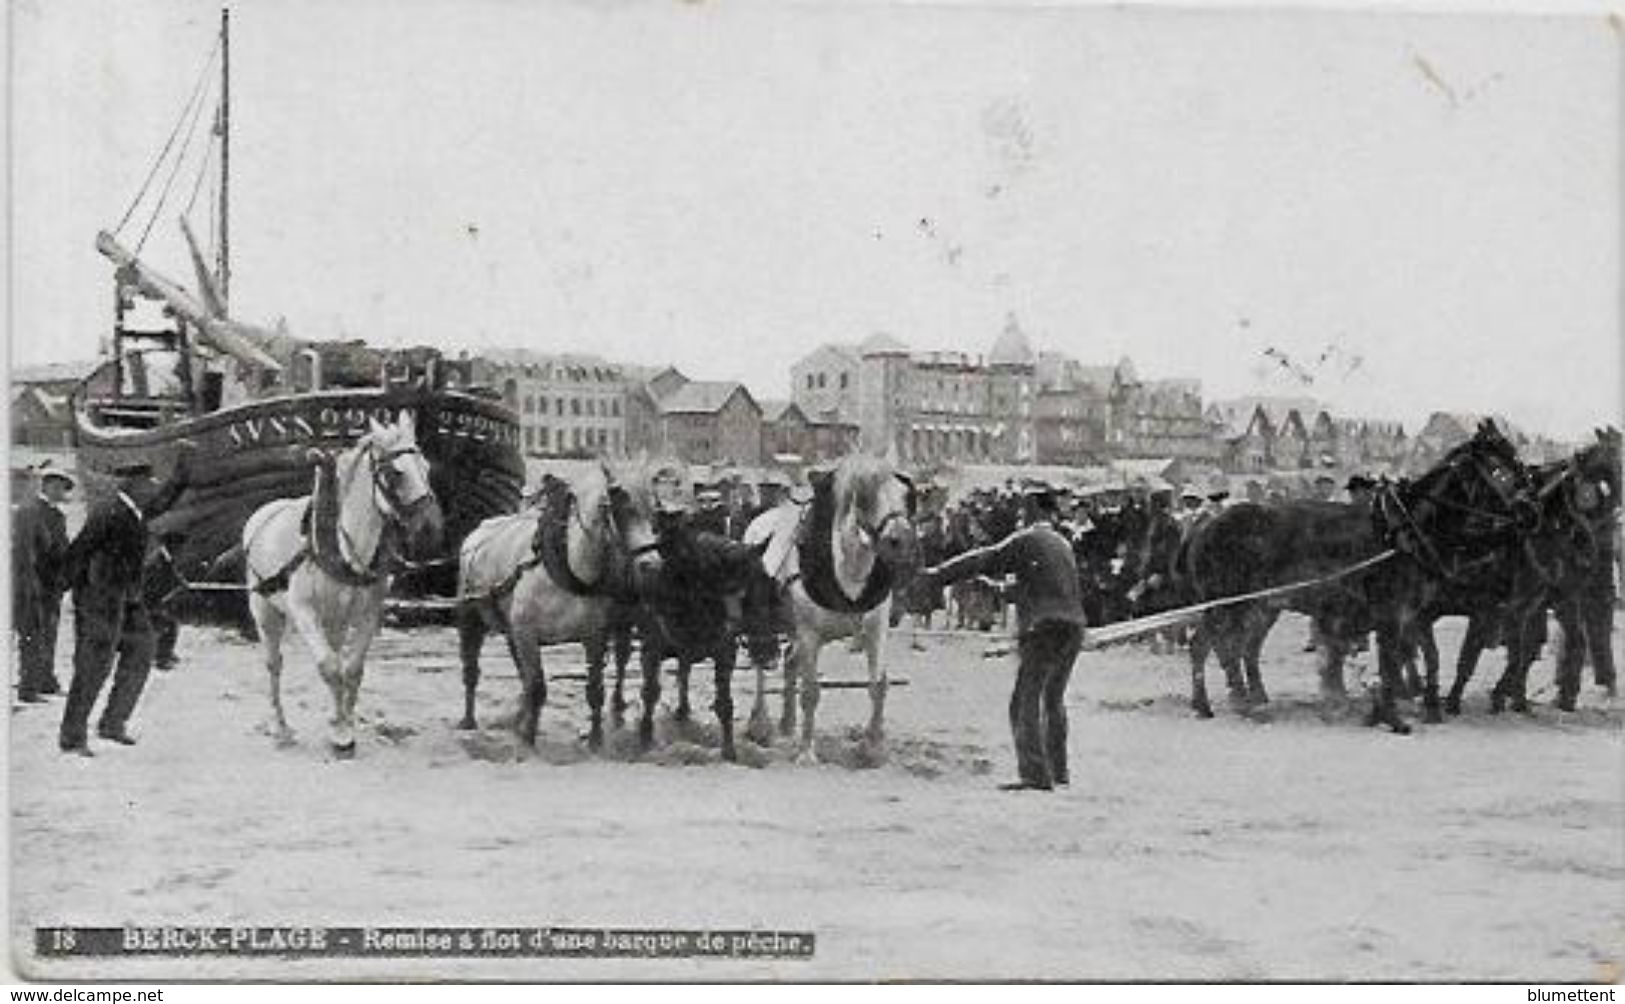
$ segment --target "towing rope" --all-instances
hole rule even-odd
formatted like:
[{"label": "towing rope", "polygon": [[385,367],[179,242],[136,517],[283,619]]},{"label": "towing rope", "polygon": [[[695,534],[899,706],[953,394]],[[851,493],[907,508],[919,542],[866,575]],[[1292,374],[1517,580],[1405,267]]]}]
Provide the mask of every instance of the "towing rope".
[{"label": "towing rope", "polygon": [[1396,549],[1388,549],[1370,558],[1323,576],[1213,600],[1137,619],[1085,630],[1084,649],[1090,649],[1129,640],[1149,632],[1182,625],[1212,610],[1244,603],[1258,602],[1320,587],[1359,573],[1384,562],[1399,553]]}]

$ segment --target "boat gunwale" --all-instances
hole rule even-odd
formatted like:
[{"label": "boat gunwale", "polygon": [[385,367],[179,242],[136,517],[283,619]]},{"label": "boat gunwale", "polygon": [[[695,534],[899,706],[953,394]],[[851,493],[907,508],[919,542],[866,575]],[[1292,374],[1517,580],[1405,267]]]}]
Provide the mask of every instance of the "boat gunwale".
[{"label": "boat gunwale", "polygon": [[173,439],[206,431],[267,412],[285,412],[304,402],[318,403],[356,399],[411,406],[440,401],[452,403],[476,412],[487,412],[486,417],[510,423],[517,430],[520,424],[518,415],[502,401],[452,389],[409,387],[377,387],[335,388],[281,395],[244,402],[203,414],[191,414],[153,429],[121,429],[96,422],[88,413],[89,403],[79,389],[72,395],[75,430],[90,442],[79,445],[116,446],[160,446]]}]

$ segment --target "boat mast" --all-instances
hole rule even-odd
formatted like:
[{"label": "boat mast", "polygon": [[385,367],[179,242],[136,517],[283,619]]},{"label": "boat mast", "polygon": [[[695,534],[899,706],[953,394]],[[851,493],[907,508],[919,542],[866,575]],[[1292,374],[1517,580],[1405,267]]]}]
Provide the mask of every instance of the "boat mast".
[{"label": "boat mast", "polygon": [[218,211],[219,242],[217,252],[217,284],[222,309],[229,303],[230,266],[229,253],[229,149],[230,109],[229,8],[223,8],[221,14],[221,30],[220,34],[222,55],[221,65],[222,79],[218,130],[220,137],[220,191]]}]

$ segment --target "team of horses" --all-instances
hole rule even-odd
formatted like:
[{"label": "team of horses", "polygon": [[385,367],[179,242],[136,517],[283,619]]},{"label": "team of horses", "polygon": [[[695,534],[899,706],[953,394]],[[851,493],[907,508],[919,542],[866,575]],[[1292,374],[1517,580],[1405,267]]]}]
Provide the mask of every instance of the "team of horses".
[{"label": "team of horses", "polygon": [[[1217,654],[1235,707],[1248,711],[1268,701],[1258,663],[1263,640],[1283,609],[1310,616],[1322,664],[1322,694],[1343,697],[1342,662],[1351,651],[1375,634],[1378,672],[1369,722],[1408,732],[1395,707],[1398,696],[1420,691],[1425,722],[1460,712],[1462,693],[1483,646],[1497,637],[1507,650],[1507,667],[1491,694],[1491,710],[1527,709],[1527,671],[1540,652],[1548,610],[1555,614],[1567,640],[1559,659],[1557,707],[1573,711],[1584,657],[1592,660],[1595,682],[1613,695],[1617,679],[1611,645],[1615,553],[1620,501],[1620,432],[1596,429],[1594,442],[1560,463],[1528,467],[1493,423],[1486,422],[1419,479],[1381,482],[1368,505],[1301,501],[1236,505],[1195,523],[1150,558],[1173,593],[1160,601],[1173,606],[1213,603],[1202,615],[1191,640],[1192,706],[1199,716],[1212,717],[1204,680],[1207,655]],[[1469,617],[1469,628],[1450,695],[1440,704],[1434,621],[1451,614]],[[1425,679],[1413,670],[1418,652],[1426,663]],[[1256,600],[1226,603],[1225,598],[1256,595]]]},{"label": "team of horses", "polygon": [[[851,638],[866,656],[871,712],[860,751],[876,755],[884,743],[888,676],[881,655],[891,599],[919,558],[914,484],[887,460],[856,453],[810,479],[811,499],[785,502],[756,516],[739,541],[695,527],[670,489],[682,468],[648,461],[598,466],[569,482],[549,477],[518,512],[485,521],[460,543],[457,623],[465,694],[460,727],[473,730],[482,646],[492,632],[501,634],[521,680],[515,729],[523,745],[535,746],[548,690],[543,647],[578,642],[586,653],[590,748],[604,743],[605,663],[614,651],[617,672],[611,713],[618,724],[626,705],[621,692],[633,631],[639,636],[642,674],[639,744],[651,747],[665,659],[679,662],[678,720],[689,718],[688,679],[693,663],[711,660],[722,757],[735,760],[733,677],[742,640],[757,683],[746,733],[759,743],[772,741],[765,673],[783,658],[783,695],[778,726],[800,762],[814,762],[820,650],[832,641]],[[1469,614],[1471,641],[1502,636],[1510,655],[1493,703],[1526,707],[1525,682],[1547,611],[1554,610],[1570,643],[1559,662],[1559,706],[1573,707],[1583,657],[1590,655],[1598,683],[1613,690],[1610,581],[1619,501],[1620,434],[1611,428],[1564,463],[1530,468],[1488,423],[1419,480],[1383,483],[1370,506],[1309,502],[1240,504],[1199,522],[1145,561],[1167,572],[1164,605],[1260,596],[1207,608],[1191,639],[1192,706],[1211,717],[1204,679],[1207,654],[1217,655],[1238,708],[1268,701],[1257,660],[1265,636],[1284,608],[1306,613],[1315,624],[1327,692],[1341,691],[1341,660],[1371,632],[1376,633],[1379,675],[1369,722],[1407,731],[1394,702],[1405,687],[1404,666],[1420,652],[1428,665],[1423,701],[1428,721],[1440,719],[1432,622],[1445,615]],[[280,700],[281,643],[290,623],[310,648],[335,701],[330,744],[340,757],[355,752],[354,709],[369,645],[380,626],[392,566],[441,548],[441,511],[408,412],[334,456],[316,454],[312,495],[268,504],[252,516],[242,533],[251,609],[264,649],[277,737],[292,739]],[[1459,673],[1445,707],[1456,712],[1469,668]]]}]

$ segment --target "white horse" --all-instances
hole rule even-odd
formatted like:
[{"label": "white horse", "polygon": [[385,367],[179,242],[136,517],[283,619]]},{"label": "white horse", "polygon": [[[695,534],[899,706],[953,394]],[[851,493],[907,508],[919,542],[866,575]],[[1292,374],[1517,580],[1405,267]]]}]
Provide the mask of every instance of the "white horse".
[{"label": "white horse", "polygon": [[[748,545],[768,542],[763,566],[781,587],[780,601],[787,605],[793,639],[785,656],[781,734],[792,735],[796,727],[798,678],[802,721],[797,757],[802,762],[817,762],[814,747],[815,714],[820,697],[819,652],[829,641],[856,636],[867,660],[871,715],[865,738],[871,754],[884,742],[884,710],[889,680],[879,658],[889,618],[890,589],[895,573],[912,560],[916,539],[912,524],[913,488],[886,460],[856,453],[843,459],[831,474],[814,475],[814,500],[804,504],[786,503],[755,518],[743,538]],[[748,732],[759,742],[770,733],[764,695],[764,661],[752,645],[757,688]]]},{"label": "white horse", "polygon": [[653,481],[642,468],[622,483],[603,465],[573,485],[554,479],[543,485],[541,503],[518,513],[486,519],[466,537],[461,547],[459,633],[465,695],[463,729],[475,729],[475,695],[480,677],[479,654],[489,631],[504,632],[521,680],[521,708],[515,724],[522,742],[533,747],[547,691],[540,646],[579,641],[586,649],[591,719],[589,745],[595,749],[602,743],[603,671],[612,609],[631,597],[639,580],[658,571],[660,561],[652,518],[655,502]]},{"label": "white horse", "polygon": [[335,701],[329,742],[341,758],[355,753],[353,715],[368,649],[379,628],[393,560],[402,552],[420,555],[439,546],[443,513],[430,486],[430,466],[417,445],[412,413],[404,411],[393,426],[372,421],[370,431],[334,460],[323,458],[312,496],[268,502],[249,517],[242,535],[250,609],[260,635],[270,679],[270,692],[278,742],[293,741],[281,701],[282,638],[290,621],[311,651]]}]

